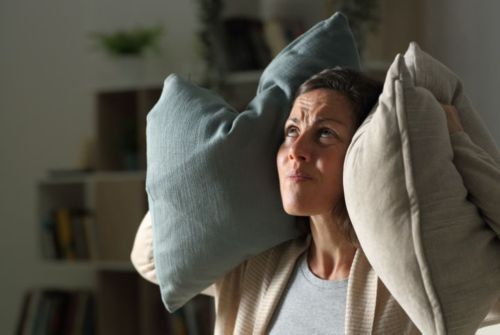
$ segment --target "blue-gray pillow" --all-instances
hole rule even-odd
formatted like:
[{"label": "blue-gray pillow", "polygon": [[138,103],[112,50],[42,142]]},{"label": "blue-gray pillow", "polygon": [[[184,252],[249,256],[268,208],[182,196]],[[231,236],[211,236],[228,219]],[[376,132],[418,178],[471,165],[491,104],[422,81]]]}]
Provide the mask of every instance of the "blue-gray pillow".
[{"label": "blue-gray pillow", "polygon": [[278,244],[296,237],[302,232],[294,217],[287,215],[282,209],[275,159],[276,152],[282,141],[284,123],[292,105],[294,92],[303,81],[324,68],[339,66],[359,69],[359,57],[346,17],[339,13],[326,20],[320,22],[289,45],[267,66],[260,79],[256,96],[242,113],[238,113],[214,92],[202,88],[176,75],[170,75],[165,81],[161,97],[147,116],[147,168],[146,187],[153,226],[153,243],[155,264],[163,302],[171,313],[181,307],[193,297],[243,261]]}]

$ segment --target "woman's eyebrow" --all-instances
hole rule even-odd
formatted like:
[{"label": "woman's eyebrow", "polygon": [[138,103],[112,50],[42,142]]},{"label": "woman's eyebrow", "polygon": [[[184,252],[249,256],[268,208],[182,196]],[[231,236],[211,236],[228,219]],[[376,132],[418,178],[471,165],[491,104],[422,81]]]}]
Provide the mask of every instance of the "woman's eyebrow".
[{"label": "woman's eyebrow", "polygon": [[[316,119],[313,124],[315,124],[327,121],[333,122],[345,127],[347,126],[345,123],[339,120],[332,118],[324,117],[320,117]],[[292,117],[287,120],[295,124],[299,124],[300,122],[298,118]]]},{"label": "woman's eyebrow", "polygon": [[315,120],[314,124],[326,121],[328,121],[332,122],[337,123],[343,126],[345,126],[347,125],[343,122],[337,119],[324,117],[320,117]]}]

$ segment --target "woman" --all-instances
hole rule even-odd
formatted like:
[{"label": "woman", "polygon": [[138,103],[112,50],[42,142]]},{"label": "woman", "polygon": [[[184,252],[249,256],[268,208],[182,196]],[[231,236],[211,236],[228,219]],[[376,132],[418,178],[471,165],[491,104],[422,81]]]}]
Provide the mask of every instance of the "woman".
[{"label": "woman", "polygon": [[[294,240],[283,243],[244,262],[221,278],[203,293],[215,295],[217,316],[215,334],[302,334],[306,333],[323,334],[365,333],[396,334],[418,334],[418,331],[372,270],[361,249],[349,220],[343,197],[342,174],[345,154],[355,132],[376,102],[381,91],[381,84],[349,69],[335,68],[325,70],[307,80],[299,88],[289,117],[285,124],[283,142],[277,153],[277,166],[283,207],[288,214],[301,218],[310,228],[310,233]],[[147,279],[157,283],[152,255],[151,223],[147,215],[139,229],[131,256],[136,269]],[[450,133],[462,130],[456,109],[445,105]]]}]

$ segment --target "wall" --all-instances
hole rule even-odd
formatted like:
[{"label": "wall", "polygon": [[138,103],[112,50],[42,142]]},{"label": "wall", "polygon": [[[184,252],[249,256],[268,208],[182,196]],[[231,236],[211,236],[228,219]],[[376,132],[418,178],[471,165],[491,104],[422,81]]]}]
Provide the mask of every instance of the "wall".
[{"label": "wall", "polygon": [[462,78],[466,91],[474,106],[478,110],[499,147],[500,145],[500,102],[497,89],[500,85],[500,45],[498,41],[498,33],[500,29],[500,23],[496,17],[496,13],[500,12],[500,2],[493,1],[442,0],[438,1],[425,0],[423,6],[423,16],[425,20],[421,34],[423,45],[431,54],[446,64]]},{"label": "wall", "polygon": [[2,231],[0,235],[0,254],[2,269],[0,276],[0,334],[13,334],[22,295],[26,288],[34,286],[54,285],[71,286],[88,285],[92,277],[87,267],[75,265],[69,269],[41,262],[38,258],[36,228],[36,182],[48,169],[77,167],[81,143],[94,133],[94,107],[93,92],[101,87],[129,86],[136,77],[108,60],[103,54],[93,48],[89,35],[90,31],[108,31],[120,28],[163,23],[166,30],[163,46],[164,54],[160,59],[149,58],[149,70],[142,78],[145,83],[161,84],[162,79],[171,71],[187,74],[201,69],[195,50],[196,20],[193,1],[162,1],[148,0],[137,2],[129,0],[115,1],[96,0],[84,1],[67,1],[59,0],[48,2],[18,0],[0,2],[0,151],[1,155],[0,174],[1,195],[0,216]]}]

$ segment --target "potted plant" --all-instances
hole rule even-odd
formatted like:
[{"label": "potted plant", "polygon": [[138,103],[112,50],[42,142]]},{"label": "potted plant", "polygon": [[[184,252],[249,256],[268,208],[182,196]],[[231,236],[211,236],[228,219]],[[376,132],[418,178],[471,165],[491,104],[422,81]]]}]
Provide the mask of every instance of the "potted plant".
[{"label": "potted plant", "polygon": [[98,43],[101,48],[109,55],[113,57],[128,56],[132,56],[139,57],[144,55],[149,50],[159,53],[160,51],[158,43],[160,38],[163,34],[163,30],[162,26],[154,26],[147,28],[138,27],[127,30],[120,30],[109,33],[92,33],[91,35]]}]

